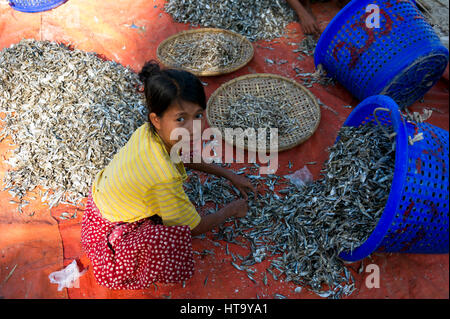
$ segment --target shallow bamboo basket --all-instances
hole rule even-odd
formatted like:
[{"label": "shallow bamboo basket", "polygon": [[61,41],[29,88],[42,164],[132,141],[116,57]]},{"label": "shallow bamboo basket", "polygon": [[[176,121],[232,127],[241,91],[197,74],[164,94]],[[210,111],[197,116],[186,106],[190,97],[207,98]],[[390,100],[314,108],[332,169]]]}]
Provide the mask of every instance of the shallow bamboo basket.
[{"label": "shallow bamboo basket", "polygon": [[[210,126],[218,128],[227,143],[243,149],[249,150],[247,142],[239,143],[235,140],[225,136],[224,129],[224,122],[223,118],[230,105],[245,94],[251,94],[257,97],[261,97],[281,94],[290,99],[294,106],[294,110],[290,112],[289,116],[297,119],[299,123],[300,128],[289,133],[278,137],[278,148],[274,149],[270,149],[270,144],[266,147],[265,151],[276,151],[281,152],[292,148],[302,143],[312,136],[316,130],[320,122],[321,116],[319,104],[313,94],[303,86],[292,80],[281,76],[270,74],[253,74],[239,77],[228,82],[219,87],[211,96],[208,101],[206,112],[207,120]],[[258,152],[262,149],[256,149]]]},{"label": "shallow bamboo basket", "polygon": [[[201,28],[193,30],[183,31],[168,38],[161,42],[157,49],[157,56],[160,62],[167,67],[174,68],[181,68],[198,76],[216,76],[233,72],[243,67],[250,62],[254,55],[254,49],[250,41],[245,37],[232,31],[214,28]],[[236,62],[221,68],[199,70],[188,66],[179,66],[173,57],[174,48],[177,43],[192,41],[206,34],[213,34],[216,33],[220,33],[232,39],[235,43],[239,57]],[[200,49],[194,53],[196,59],[206,58],[200,55]]]}]

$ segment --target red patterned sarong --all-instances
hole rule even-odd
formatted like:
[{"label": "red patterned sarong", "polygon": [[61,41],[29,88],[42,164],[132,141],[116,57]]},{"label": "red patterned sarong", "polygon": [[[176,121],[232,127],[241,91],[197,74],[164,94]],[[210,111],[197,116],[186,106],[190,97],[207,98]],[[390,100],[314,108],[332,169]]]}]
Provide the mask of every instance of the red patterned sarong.
[{"label": "red patterned sarong", "polygon": [[94,275],[98,283],[112,289],[148,289],[153,282],[168,283],[177,283],[187,280],[193,275],[194,265],[190,230],[189,226],[170,226],[158,225],[148,218],[131,223],[117,222],[110,222],[102,217],[90,194],[82,221],[81,236],[82,246],[91,262]]}]

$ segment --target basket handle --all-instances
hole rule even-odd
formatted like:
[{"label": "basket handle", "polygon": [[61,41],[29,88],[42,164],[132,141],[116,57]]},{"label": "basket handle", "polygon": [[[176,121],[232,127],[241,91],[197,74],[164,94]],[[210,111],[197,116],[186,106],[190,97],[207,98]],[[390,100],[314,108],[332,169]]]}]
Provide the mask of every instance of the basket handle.
[{"label": "basket handle", "polygon": [[391,134],[389,134],[385,127],[380,122],[377,116],[377,112],[380,111],[390,112],[391,110],[387,108],[379,107],[375,109],[374,108],[373,115],[375,120],[380,127],[381,127],[385,134],[390,140],[398,134],[395,132]]}]

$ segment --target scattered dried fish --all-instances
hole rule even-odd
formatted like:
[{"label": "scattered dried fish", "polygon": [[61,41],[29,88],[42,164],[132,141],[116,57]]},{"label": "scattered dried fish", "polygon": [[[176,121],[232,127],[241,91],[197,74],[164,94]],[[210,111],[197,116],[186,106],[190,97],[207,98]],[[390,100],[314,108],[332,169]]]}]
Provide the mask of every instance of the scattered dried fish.
[{"label": "scattered dried fish", "polygon": [[17,266],[17,264],[15,264],[11,271],[9,273],[5,278],[2,283],[2,285],[6,283],[13,274]]},{"label": "scattered dried fish", "polygon": [[[249,195],[249,210],[246,217],[238,220],[229,219],[230,224],[220,225],[214,234],[215,239],[242,245],[242,239],[246,240],[246,247],[251,250],[248,256],[241,258],[241,265],[237,264],[232,252],[232,266],[241,271],[247,270],[249,265],[259,263],[268,258],[272,258],[266,271],[276,280],[281,279],[305,287],[323,297],[338,298],[351,294],[355,289],[354,278],[338,255],[343,251],[352,251],[363,243],[373,231],[382,213],[390,191],[394,168],[394,150],[391,142],[380,127],[367,125],[358,128],[344,127],[339,132],[339,141],[332,147],[320,180],[306,185],[300,191],[284,177],[273,175],[262,176],[249,179],[264,190],[264,194]],[[188,171],[189,178],[186,188],[187,195],[200,208],[209,202],[225,204],[235,200],[236,196],[230,185],[222,178],[207,176],[203,181],[196,172]],[[267,273],[263,277],[263,284],[267,284]],[[329,290],[323,290],[326,285]],[[274,186],[282,190],[277,191]]]},{"label": "scattered dried fish", "polygon": [[313,35],[305,35],[305,38],[299,43],[293,43],[298,45],[298,48],[293,50],[294,54],[300,52],[308,56],[313,56],[314,54],[315,49],[317,45],[317,40],[315,36]]},{"label": "scattered dried fish", "polygon": [[336,115],[340,115],[339,114],[336,110],[329,106],[324,104],[320,99],[317,99],[318,104],[325,109],[326,109],[332,112]]},{"label": "scattered dried fish", "polygon": [[258,44],[256,46],[259,48],[263,49],[274,50],[274,48],[267,46],[262,46]]},{"label": "scattered dried fish", "polygon": [[183,23],[189,23],[193,26],[213,27],[231,30],[246,36],[251,41],[255,41],[263,39],[271,39],[283,36],[287,25],[291,22],[298,19],[293,9],[288,6],[285,0],[243,0],[239,1],[231,0],[214,1],[202,0],[181,1],[173,0],[169,0],[165,5],[165,11],[172,15],[175,21]]},{"label": "scattered dried fish", "polygon": [[267,277],[267,273],[265,272],[264,271],[264,275],[262,280],[264,285],[267,286],[268,281]]},{"label": "scattered dried fish", "polygon": [[327,77],[325,72],[320,65],[319,65],[318,69],[313,73],[307,73],[309,72],[302,73],[302,69],[297,67],[292,68],[296,72],[295,78],[300,77],[300,78],[303,82],[302,84],[306,87],[312,87],[313,83],[317,83],[324,86],[333,85],[336,83],[335,79],[330,77]]}]

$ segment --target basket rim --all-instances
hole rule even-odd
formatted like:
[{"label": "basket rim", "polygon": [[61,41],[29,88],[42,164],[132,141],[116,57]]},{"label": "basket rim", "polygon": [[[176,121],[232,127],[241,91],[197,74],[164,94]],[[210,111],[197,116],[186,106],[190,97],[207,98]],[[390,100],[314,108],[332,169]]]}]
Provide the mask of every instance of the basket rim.
[{"label": "basket rim", "polygon": [[[257,73],[240,76],[225,83],[215,90],[208,100],[207,105],[206,112],[206,116],[208,124],[212,127],[211,123],[210,114],[211,105],[213,100],[222,92],[228,87],[240,81],[253,78],[270,78],[282,80],[292,84],[302,90],[310,99],[312,103],[317,110],[318,117],[313,129],[311,130],[309,134],[298,140],[294,143],[288,144],[287,146],[274,148],[266,147],[268,148],[262,149],[256,148],[255,152],[256,151],[279,152],[285,151],[295,147],[306,141],[308,139],[314,134],[320,124],[321,120],[321,112],[320,107],[315,96],[305,87],[299,83],[289,78],[281,76],[276,74],[266,73]],[[224,135],[223,138],[227,144],[241,148],[231,141],[227,140]],[[243,149],[248,150],[250,149],[245,145],[244,145]],[[220,131],[222,130],[218,128]]]},{"label": "basket rim", "polygon": [[[386,95],[394,84],[412,69],[418,66],[423,61],[418,59],[416,55],[403,58],[399,64],[398,69],[400,70],[397,75],[396,75],[387,81],[384,81],[376,87],[375,86],[374,92],[377,95]],[[444,57],[448,61],[448,54],[445,54],[445,50],[438,48],[431,47],[428,52],[424,53],[420,58],[425,59],[440,57]],[[416,101],[420,99],[420,97],[413,102],[405,105],[404,101],[396,101],[401,109],[411,105]],[[439,81],[441,77],[436,77],[428,88],[426,92],[427,92]],[[442,69],[436,73],[443,73],[448,64],[448,62],[446,66],[442,65]],[[425,93],[421,93],[426,89],[418,87],[415,89],[420,89],[421,94],[422,98]]]},{"label": "basket rim", "polygon": [[340,10],[328,24],[325,29],[322,33],[317,43],[314,53],[314,63],[317,68],[322,62],[324,53],[332,40],[337,33],[342,29],[340,28],[336,28],[336,24],[342,24],[341,21],[347,19],[347,13],[352,7],[352,10],[355,6],[359,5],[363,6],[366,2],[370,2],[370,0],[352,0]]},{"label": "basket rim", "polygon": [[409,146],[407,140],[407,129],[405,121],[401,115],[400,110],[397,104],[392,98],[382,95],[376,95],[366,99],[357,106],[348,117],[342,126],[356,126],[362,123],[357,119],[361,114],[370,115],[376,107],[384,107],[390,109],[391,121],[393,126],[397,134],[395,138],[397,147],[395,155],[395,166],[393,180],[391,186],[389,195],[383,212],[376,226],[368,238],[360,246],[355,248],[352,252],[340,252],[339,257],[347,261],[355,262],[364,258],[373,253],[377,249],[384,239],[389,230],[400,203],[400,198],[404,188],[404,184],[406,180],[407,170],[405,156],[408,157],[409,151]]},{"label": "basket rim", "polygon": [[247,44],[250,52],[249,57],[240,64],[232,68],[225,68],[219,71],[199,71],[191,70],[187,68],[185,70],[190,72],[197,76],[216,76],[231,73],[243,67],[249,63],[253,59],[254,55],[254,48],[251,42],[244,36],[236,32],[229,30],[217,28],[196,28],[198,29],[184,30],[179,32],[167,38],[161,42],[158,46],[156,54],[159,61],[166,66],[174,68],[176,67],[167,62],[164,58],[161,53],[161,49],[168,43],[173,40],[179,37],[191,34],[208,33],[221,33],[231,35],[239,39]]},{"label": "basket rim", "polygon": [[44,5],[40,3],[36,4],[32,3],[32,4],[23,5],[23,0],[19,3],[13,0],[9,0],[8,2],[11,8],[12,8],[17,11],[28,13],[35,13],[42,12],[54,9],[67,2],[69,0],[55,0],[49,3],[47,1]]}]

